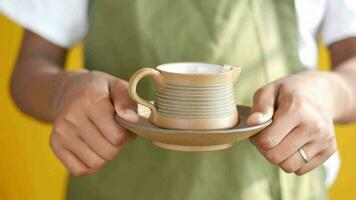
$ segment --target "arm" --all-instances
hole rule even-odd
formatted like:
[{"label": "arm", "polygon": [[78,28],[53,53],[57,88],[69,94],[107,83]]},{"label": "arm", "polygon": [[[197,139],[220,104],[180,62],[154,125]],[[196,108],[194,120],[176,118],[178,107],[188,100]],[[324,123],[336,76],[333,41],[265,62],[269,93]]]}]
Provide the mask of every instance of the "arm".
[{"label": "arm", "polygon": [[126,143],[133,139],[133,135],[129,133],[114,120],[115,112],[126,120],[134,123],[138,120],[137,115],[133,110],[136,104],[130,100],[127,90],[127,82],[105,73],[85,71],[75,72],[65,72],[62,67],[66,56],[66,50],[51,43],[33,33],[26,31],[21,50],[11,81],[11,92],[15,102],[21,110],[37,118],[54,124],[50,140],[50,144],[54,152],[73,175],[84,175],[92,173],[98,170],[108,161],[114,158],[120,151]]},{"label": "arm", "polygon": [[[285,171],[289,173],[293,172],[299,175],[304,174],[319,166],[331,156],[337,150],[333,124],[335,122],[350,122],[356,120],[356,38],[349,39],[337,42],[330,46],[331,56],[334,70],[330,72],[321,72],[315,71],[303,72],[283,78],[269,84],[258,90],[254,96],[254,105],[248,123],[252,125],[258,124],[273,117],[273,123],[265,129],[251,138],[251,142],[256,145],[257,149],[272,163],[278,165]],[[301,157],[298,152],[302,147],[310,160],[306,163]]]},{"label": "arm", "polygon": [[64,78],[64,73],[62,68],[64,64],[67,52],[66,50],[50,43],[41,38],[35,34],[26,30],[23,40],[17,63],[12,76],[11,85],[11,93],[15,102],[22,111],[41,120],[49,122],[54,121],[54,100],[55,92],[60,84],[62,79]]},{"label": "arm", "polygon": [[340,112],[335,112],[335,121],[340,123],[345,122],[349,122],[356,121],[356,38],[349,38],[332,44],[329,48],[334,74],[338,77],[335,77],[335,94],[336,100],[334,104],[337,107],[334,109]]}]

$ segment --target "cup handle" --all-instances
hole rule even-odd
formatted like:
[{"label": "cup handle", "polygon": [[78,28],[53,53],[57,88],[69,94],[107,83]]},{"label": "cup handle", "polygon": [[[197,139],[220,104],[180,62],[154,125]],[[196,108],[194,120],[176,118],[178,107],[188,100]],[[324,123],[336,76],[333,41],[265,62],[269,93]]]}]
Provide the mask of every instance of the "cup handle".
[{"label": "cup handle", "polygon": [[161,73],[157,70],[150,68],[142,68],[134,73],[130,79],[129,81],[128,90],[129,96],[137,103],[147,107],[151,110],[150,119],[153,122],[157,121],[156,120],[157,113],[157,109],[153,104],[146,100],[145,100],[138,96],[137,91],[137,86],[139,81],[143,78],[147,76],[153,79],[156,83],[158,87],[162,87],[162,77]]}]

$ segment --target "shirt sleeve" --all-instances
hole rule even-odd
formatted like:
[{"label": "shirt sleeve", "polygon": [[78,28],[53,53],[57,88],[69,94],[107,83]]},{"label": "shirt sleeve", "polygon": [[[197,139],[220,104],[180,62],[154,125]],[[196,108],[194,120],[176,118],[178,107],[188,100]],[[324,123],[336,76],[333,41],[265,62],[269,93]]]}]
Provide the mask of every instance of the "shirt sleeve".
[{"label": "shirt sleeve", "polygon": [[85,37],[88,27],[88,8],[89,0],[0,0],[0,11],[4,13],[8,17],[25,28],[37,34],[51,42],[59,46],[66,48],[70,47],[77,43]]},{"label": "shirt sleeve", "polygon": [[325,16],[322,24],[321,31],[325,44],[330,45],[335,42],[344,39],[351,37],[356,37],[356,0],[327,0]]}]

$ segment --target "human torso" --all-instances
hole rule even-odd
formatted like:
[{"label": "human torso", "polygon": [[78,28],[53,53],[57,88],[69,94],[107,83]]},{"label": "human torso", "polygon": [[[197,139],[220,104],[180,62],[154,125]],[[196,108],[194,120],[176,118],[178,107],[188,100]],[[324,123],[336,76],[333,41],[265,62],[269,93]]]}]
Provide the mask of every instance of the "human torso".
[{"label": "human torso", "polygon": [[[242,67],[242,74],[235,90],[238,104],[250,105],[253,93],[256,89],[273,80],[301,70],[297,52],[297,37],[294,2],[286,0],[267,1],[261,0],[233,0],[217,1],[213,0],[177,1],[172,0],[158,1],[125,1],[101,0],[92,2],[91,24],[85,47],[86,63],[87,68],[104,71],[127,80],[137,69],[144,67],[153,67],[162,63],[188,61],[198,61],[212,63],[223,63]],[[323,171],[317,170],[303,178],[285,174],[278,167],[272,165],[247,141],[239,142],[229,149],[215,152],[187,153],[162,150],[152,145],[150,141],[139,138],[126,147],[120,155],[97,174],[87,177],[70,179],[68,197],[72,199],[193,199],[303,199],[315,197],[324,198]],[[154,89],[152,82],[146,81],[138,92],[147,97],[152,97]]]}]

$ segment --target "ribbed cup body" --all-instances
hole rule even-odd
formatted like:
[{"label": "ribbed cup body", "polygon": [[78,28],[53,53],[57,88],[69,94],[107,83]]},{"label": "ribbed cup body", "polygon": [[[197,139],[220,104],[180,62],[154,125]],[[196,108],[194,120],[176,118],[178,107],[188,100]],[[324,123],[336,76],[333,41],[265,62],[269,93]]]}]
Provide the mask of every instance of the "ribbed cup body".
[{"label": "ribbed cup body", "polygon": [[233,82],[228,82],[210,85],[180,85],[167,83],[156,92],[154,103],[157,110],[157,120],[156,122],[160,127],[173,129],[197,129],[201,130],[216,129],[222,129],[229,128],[235,125],[238,121],[237,112],[233,91]]},{"label": "ribbed cup body", "polygon": [[236,113],[236,108],[233,91],[233,83],[224,83],[226,84],[212,85],[191,86],[179,85],[167,85],[156,93],[155,100],[155,104],[160,115],[175,118],[189,118],[193,119],[200,118],[221,118],[228,117]]}]

